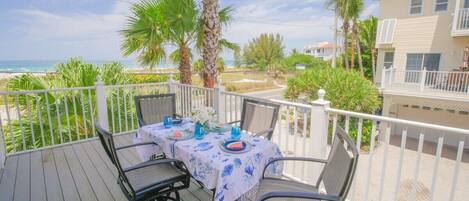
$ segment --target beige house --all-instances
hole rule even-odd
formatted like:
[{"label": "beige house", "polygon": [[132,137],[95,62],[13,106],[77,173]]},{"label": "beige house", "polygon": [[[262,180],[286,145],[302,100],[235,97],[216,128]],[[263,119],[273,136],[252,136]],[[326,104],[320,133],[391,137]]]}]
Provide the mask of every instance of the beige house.
[{"label": "beige house", "polygon": [[[469,129],[469,71],[462,70],[464,61],[468,59],[469,53],[464,53],[465,47],[469,47],[469,0],[380,0],[380,19],[378,28],[376,45],[378,49],[377,74],[375,81],[381,88],[384,100],[383,115],[388,116],[439,124]],[[445,135],[445,144],[456,145],[456,141],[465,136],[451,136],[446,133],[425,131],[433,134],[424,136],[428,140],[435,141],[438,136]],[[407,128],[410,136],[418,138],[419,129]],[[403,128],[395,127],[394,133],[400,133]]]}]

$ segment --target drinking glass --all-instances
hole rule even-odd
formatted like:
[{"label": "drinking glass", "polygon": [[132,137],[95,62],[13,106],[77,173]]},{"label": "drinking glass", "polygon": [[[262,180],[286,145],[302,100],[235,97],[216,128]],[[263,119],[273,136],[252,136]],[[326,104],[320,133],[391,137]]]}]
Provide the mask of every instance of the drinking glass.
[{"label": "drinking glass", "polygon": [[169,116],[165,116],[164,118],[163,125],[164,123],[164,128],[171,128],[172,122],[172,118]]},{"label": "drinking glass", "polygon": [[241,131],[239,126],[233,126],[231,129],[231,139],[234,140],[239,140],[241,136],[241,132],[239,131]]},{"label": "drinking glass", "polygon": [[202,125],[198,123],[195,124],[194,135],[195,139],[199,140],[203,139],[204,135],[204,130],[202,129],[204,129]]}]

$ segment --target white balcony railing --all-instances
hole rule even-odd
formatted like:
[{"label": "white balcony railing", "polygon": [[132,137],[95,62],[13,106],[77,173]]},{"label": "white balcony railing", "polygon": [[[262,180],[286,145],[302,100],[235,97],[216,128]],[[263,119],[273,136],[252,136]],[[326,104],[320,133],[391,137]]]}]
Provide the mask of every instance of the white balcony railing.
[{"label": "white balcony railing", "polygon": [[456,31],[464,30],[468,30],[469,28],[469,8],[466,8],[462,9],[456,10],[455,15],[454,17],[456,18],[455,23],[456,21],[455,29],[456,27]]},{"label": "white balcony railing", "polygon": [[[326,157],[333,132],[339,126],[343,127],[355,141],[358,148],[362,150],[354,183],[349,194],[349,200],[419,200],[423,196],[432,200],[463,200],[469,196],[466,190],[469,185],[468,179],[459,179],[469,177],[469,166],[463,157],[465,145],[469,144],[469,130],[354,112],[331,108],[329,102],[324,99],[324,90],[318,94],[319,99],[309,104],[302,104],[293,102],[273,100],[263,100],[275,102],[281,105],[278,120],[272,140],[280,147],[284,156],[309,157]],[[3,149],[3,155],[9,156],[64,144],[96,138],[93,129],[94,119],[99,119],[100,124],[115,133],[134,132],[138,127],[133,96],[160,93],[176,93],[177,113],[189,116],[192,108],[204,105],[214,107],[220,121],[225,122],[240,120],[243,98],[258,99],[254,97],[228,92],[219,87],[211,89],[180,84],[170,81],[166,83],[159,83],[124,85],[105,86],[99,83],[92,87],[30,91],[1,92],[4,101],[0,103],[0,145]],[[284,165],[284,175],[293,179],[312,184],[317,176],[319,167],[301,162],[291,162]],[[424,131],[433,130],[440,134],[436,143],[429,145],[427,141],[435,132],[430,135]],[[457,139],[457,145],[448,151],[445,142],[451,139]],[[419,130],[417,138],[411,138],[411,128]],[[419,82],[415,73],[408,80]],[[397,131],[396,127],[403,128]]]},{"label": "white balcony railing", "polygon": [[426,71],[425,69],[420,71],[404,70],[397,70],[395,67],[390,69],[385,69],[382,74],[381,89],[406,89],[423,92],[425,91],[438,92],[452,93],[457,94],[469,94],[469,72],[443,71]]}]

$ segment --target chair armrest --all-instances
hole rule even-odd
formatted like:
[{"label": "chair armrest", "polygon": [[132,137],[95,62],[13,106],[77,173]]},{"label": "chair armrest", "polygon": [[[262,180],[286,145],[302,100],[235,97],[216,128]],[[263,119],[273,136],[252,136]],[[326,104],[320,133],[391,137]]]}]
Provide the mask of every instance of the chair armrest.
[{"label": "chair armrest", "polygon": [[318,200],[335,201],[339,201],[340,198],[337,196],[328,195],[316,193],[300,192],[292,192],[276,191],[278,192],[273,192],[267,193],[261,196],[257,201],[262,201],[267,200],[271,198],[298,198],[307,199]]},{"label": "chair armrest", "polygon": [[138,143],[124,146],[116,147],[116,150],[118,150],[130,148],[138,146],[151,145],[158,145],[154,142],[144,142],[142,143]]},{"label": "chair armrest", "polygon": [[240,123],[242,121],[240,120],[236,120],[238,121],[227,122],[227,124],[231,124]]},{"label": "chair armrest", "polygon": [[277,157],[279,158],[275,158],[267,163],[264,167],[262,175],[262,178],[264,178],[265,172],[268,166],[275,162],[280,161],[290,160],[297,161],[304,161],[311,162],[322,163],[326,164],[328,161],[326,160],[313,158],[299,157]]},{"label": "chair armrest", "polygon": [[176,166],[180,167],[184,167],[184,171],[187,173],[189,173],[186,167],[182,161],[174,159],[160,159],[158,160],[154,160],[146,162],[130,167],[124,169],[123,171],[126,172],[132,171],[138,169],[154,165],[170,163],[175,163]]}]

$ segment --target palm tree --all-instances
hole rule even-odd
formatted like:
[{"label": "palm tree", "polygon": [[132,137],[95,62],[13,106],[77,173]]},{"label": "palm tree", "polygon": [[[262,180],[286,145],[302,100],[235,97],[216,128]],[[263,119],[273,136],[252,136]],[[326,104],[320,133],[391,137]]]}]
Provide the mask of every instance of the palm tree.
[{"label": "palm tree", "polygon": [[352,53],[351,55],[352,59],[351,64],[351,68],[353,68],[355,63],[355,61],[354,56],[355,58],[354,48],[357,48],[358,60],[361,75],[363,76],[364,74],[363,64],[361,52],[361,49],[358,36],[359,30],[359,24],[358,26],[360,14],[363,10],[363,0],[348,0],[348,14],[350,18],[351,18],[353,23],[352,28]]},{"label": "palm tree", "polygon": [[360,32],[359,33],[360,42],[370,51],[372,63],[372,74],[373,78],[375,77],[376,67],[376,50],[375,46],[377,26],[378,20],[376,17],[372,16],[371,17],[359,23]]},{"label": "palm tree", "polygon": [[333,9],[336,13],[336,15],[342,19],[343,40],[344,52],[343,57],[344,57],[343,61],[346,68],[347,69],[351,68],[350,67],[348,59],[348,35],[350,27],[350,16],[348,11],[349,9],[349,0],[329,0],[325,3],[328,7]]},{"label": "palm tree", "polygon": [[203,0],[203,27],[204,31],[203,46],[203,62],[205,65],[203,73],[204,87],[214,88],[216,72],[216,62],[218,54],[218,43],[220,31],[220,26],[217,12],[218,8],[218,0]]},{"label": "palm tree", "polygon": [[[169,45],[177,48],[170,55],[172,60],[177,59],[176,62],[179,66],[181,84],[191,84],[191,66],[192,52],[190,47],[201,38],[203,28],[203,23],[202,16],[194,0],[144,0],[132,5],[132,16],[128,16],[128,22],[126,26],[121,32],[124,38],[121,48],[124,56],[128,56],[134,53],[138,53],[137,59],[141,65],[148,66],[152,68],[161,61],[166,58],[166,52],[165,47]],[[232,8],[220,10],[219,15],[230,15]],[[224,17],[223,20],[230,20],[230,17]]]}]

